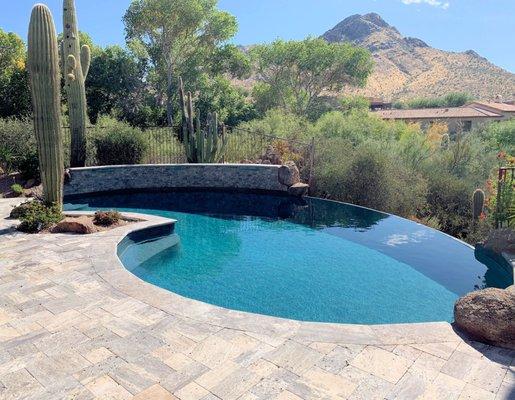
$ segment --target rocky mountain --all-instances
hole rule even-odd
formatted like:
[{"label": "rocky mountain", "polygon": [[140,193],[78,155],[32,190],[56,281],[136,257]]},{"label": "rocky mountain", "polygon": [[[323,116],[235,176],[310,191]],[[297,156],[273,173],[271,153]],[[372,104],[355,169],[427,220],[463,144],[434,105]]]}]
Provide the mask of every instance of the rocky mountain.
[{"label": "rocky mountain", "polygon": [[375,61],[375,68],[366,88],[356,91],[364,95],[393,100],[417,97],[437,97],[453,91],[467,92],[479,99],[493,99],[500,95],[505,99],[515,99],[515,75],[491,63],[471,50],[464,52],[449,52],[433,48],[420,39],[405,37],[394,27],[385,22],[378,14],[354,15],[347,18],[321,36],[330,42],[350,42],[356,45],[365,47],[370,50]]}]

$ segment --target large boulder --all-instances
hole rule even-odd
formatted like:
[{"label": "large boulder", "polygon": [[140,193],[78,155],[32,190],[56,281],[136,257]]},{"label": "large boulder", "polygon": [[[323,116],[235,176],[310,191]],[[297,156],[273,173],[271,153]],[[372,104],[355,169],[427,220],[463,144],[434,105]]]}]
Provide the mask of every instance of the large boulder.
[{"label": "large boulder", "polygon": [[279,168],[278,175],[279,182],[284,185],[288,187],[292,186],[300,182],[300,174],[299,170],[293,161],[288,161],[283,165]]},{"label": "large boulder", "polygon": [[515,254],[515,231],[510,228],[501,229],[493,230],[483,244],[484,248],[500,255],[500,254],[504,253],[511,254]]},{"label": "large boulder", "polygon": [[262,155],[258,161],[258,163],[262,164],[281,165],[282,163],[281,155],[280,154],[274,146],[270,145],[269,145],[266,150],[264,154]]},{"label": "large boulder", "polygon": [[459,329],[470,335],[473,339],[497,346],[503,347],[511,349],[515,349],[515,289],[513,286],[505,290],[492,288],[473,292],[459,299],[456,303],[454,309],[454,314],[455,322]]},{"label": "large boulder", "polygon": [[306,196],[308,194],[309,186],[308,184],[302,183],[296,183],[288,188],[288,192],[291,196],[300,197]]},{"label": "large boulder", "polygon": [[68,217],[63,220],[56,225],[52,230],[53,233],[67,233],[86,234],[90,234],[96,232],[97,230],[91,218],[87,216],[81,216],[79,217]]}]

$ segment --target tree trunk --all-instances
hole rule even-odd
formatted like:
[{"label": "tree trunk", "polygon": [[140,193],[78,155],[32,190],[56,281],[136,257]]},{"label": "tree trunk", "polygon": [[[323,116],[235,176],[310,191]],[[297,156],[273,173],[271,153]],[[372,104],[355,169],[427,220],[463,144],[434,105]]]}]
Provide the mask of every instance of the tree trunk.
[{"label": "tree trunk", "polygon": [[168,62],[167,69],[167,119],[168,125],[171,129],[173,127],[174,115],[173,116],[174,111],[173,102],[174,89],[173,80],[173,69],[172,65]]}]

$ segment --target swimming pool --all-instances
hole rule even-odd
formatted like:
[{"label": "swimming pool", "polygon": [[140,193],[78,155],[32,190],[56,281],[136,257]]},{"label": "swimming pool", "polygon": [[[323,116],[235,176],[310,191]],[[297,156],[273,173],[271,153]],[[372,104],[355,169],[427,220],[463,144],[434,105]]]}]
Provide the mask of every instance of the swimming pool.
[{"label": "swimming pool", "polygon": [[499,265],[482,256],[484,264],[476,259],[474,249],[442,233],[398,217],[350,205],[313,198],[302,200],[281,196],[201,191],[197,192],[144,193],[87,196],[66,201],[65,209],[82,210],[114,209],[162,216],[178,220],[173,234],[158,239],[130,241],[119,248],[119,257],[126,268],[141,279],[183,296],[230,309],[306,321],[370,324],[444,321],[452,321],[454,301],[468,292],[485,287],[508,287],[511,283],[512,276]]}]

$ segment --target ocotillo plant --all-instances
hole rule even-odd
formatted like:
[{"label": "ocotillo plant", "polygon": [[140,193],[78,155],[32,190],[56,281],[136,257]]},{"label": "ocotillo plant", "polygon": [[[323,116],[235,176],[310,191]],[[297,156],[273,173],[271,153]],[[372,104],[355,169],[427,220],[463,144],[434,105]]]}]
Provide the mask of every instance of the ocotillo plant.
[{"label": "ocotillo plant", "polygon": [[85,82],[88,72],[90,64],[90,48],[86,45],[80,46],[80,42],[75,5],[74,0],[64,0],[63,11],[63,25],[64,29],[62,45],[62,62],[64,66],[65,84],[68,103],[71,135],[71,154],[70,165],[73,167],[84,167],[86,159],[86,141],[87,107],[85,89]]},{"label": "ocotillo plant", "polygon": [[472,204],[472,208],[473,220],[474,222],[478,220],[483,212],[484,210],[485,199],[485,195],[484,191],[480,189],[476,189],[473,194]]},{"label": "ocotillo plant", "polygon": [[186,153],[187,158],[189,163],[217,163],[223,158],[227,141],[227,136],[225,124],[219,124],[217,113],[208,114],[207,125],[206,129],[202,129],[200,118],[200,113],[198,109],[195,116],[193,112],[192,96],[190,91],[185,95],[182,78],[180,78],[179,90],[182,113],[182,125],[181,136]]},{"label": "ocotillo plant", "polygon": [[44,200],[49,203],[54,203],[62,207],[63,183],[64,169],[60,109],[61,105],[60,98],[60,73],[57,37],[52,16],[49,9],[44,5],[38,4],[33,7],[30,21],[28,37],[28,59],[27,64],[30,77],[30,84],[32,96],[34,126],[36,135]]}]

